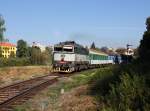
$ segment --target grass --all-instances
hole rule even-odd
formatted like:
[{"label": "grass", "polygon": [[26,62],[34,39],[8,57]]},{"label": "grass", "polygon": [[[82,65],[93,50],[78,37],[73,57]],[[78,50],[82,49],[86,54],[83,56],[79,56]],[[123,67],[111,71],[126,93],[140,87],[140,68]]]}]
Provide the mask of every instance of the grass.
[{"label": "grass", "polygon": [[[68,93],[73,91],[71,90],[79,86],[86,85],[91,86],[87,88],[91,89],[90,90],[90,93],[87,94],[92,94],[99,103],[99,110],[104,111],[133,111],[137,110],[142,111],[149,111],[150,107],[150,102],[149,100],[150,96],[149,89],[150,91],[149,85],[146,80],[148,79],[143,76],[135,73],[131,67],[127,66],[124,66],[120,65],[122,66],[105,67],[107,68],[96,69],[84,71],[79,74],[73,76],[68,78],[64,78],[60,80],[57,84],[50,86],[48,90],[35,97],[34,101],[31,101],[28,102],[22,106],[18,106],[23,110],[17,110],[15,111],[71,111],[79,111],[83,110],[86,106],[87,105],[89,101],[84,98],[84,102],[82,100],[85,95],[79,96],[73,96]],[[81,101],[80,108],[80,110],[71,110],[73,109],[67,110],[63,110],[66,108],[65,107],[70,108],[74,107],[74,103],[78,103],[76,104],[80,103]],[[63,88],[66,93],[64,95],[66,94],[63,99],[64,103],[58,102],[62,96],[61,91]],[[83,105],[81,105],[86,101],[87,101],[87,104]],[[61,110],[59,106],[64,106]],[[29,103],[33,103],[34,105],[29,104]],[[37,108],[32,108],[35,106]],[[78,105],[77,104],[76,108],[78,107]],[[89,110],[92,111],[94,110]]]},{"label": "grass", "polygon": [[0,87],[1,87],[15,83],[19,81],[27,80],[31,78],[41,76],[49,73],[50,67],[46,66],[27,66],[23,67],[19,66],[21,67],[10,67],[0,68]]},{"label": "grass", "polygon": [[[82,71],[84,72],[79,72],[79,74],[74,75],[68,78],[64,78],[60,79],[57,83],[54,84],[44,91],[43,91],[39,94],[37,95],[32,99],[28,101],[22,105],[21,106],[17,106],[15,109],[15,111],[43,111],[41,110],[46,111],[49,109],[52,109],[52,111],[57,111],[58,105],[57,103],[59,98],[62,94],[61,95],[61,90],[64,89],[64,92],[68,92],[74,88],[75,88],[82,85],[88,84],[91,79],[92,75],[93,77],[97,71],[97,69],[91,69],[93,70]],[[31,103],[33,104],[30,104]]]},{"label": "grass", "polygon": [[95,73],[91,80],[92,85],[93,84],[90,89],[91,89],[91,92],[99,102],[99,103],[103,106],[99,108],[99,110],[104,111],[149,111],[150,107],[150,92],[149,94],[150,90],[149,85],[146,80],[148,79],[147,76],[145,78],[144,73],[140,74],[134,69],[133,71],[133,67],[135,67],[131,64],[126,64],[128,65],[122,65],[115,67],[109,69],[111,70],[100,70]]}]

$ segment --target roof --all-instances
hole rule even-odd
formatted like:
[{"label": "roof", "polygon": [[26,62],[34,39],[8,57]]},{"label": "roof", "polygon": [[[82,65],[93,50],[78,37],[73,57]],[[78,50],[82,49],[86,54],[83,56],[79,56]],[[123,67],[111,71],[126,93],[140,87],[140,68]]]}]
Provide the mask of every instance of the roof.
[{"label": "roof", "polygon": [[60,42],[59,44],[53,45],[57,47],[57,46],[61,46],[61,47],[65,45],[72,45],[76,47],[80,47],[84,48],[82,45],[78,44],[74,41],[64,41],[66,42]]},{"label": "roof", "polygon": [[0,42],[0,46],[7,46],[16,47],[16,45],[11,43],[5,42]]},{"label": "roof", "polygon": [[107,54],[99,50],[93,49],[89,49],[90,53],[93,53],[101,55],[107,55]]}]

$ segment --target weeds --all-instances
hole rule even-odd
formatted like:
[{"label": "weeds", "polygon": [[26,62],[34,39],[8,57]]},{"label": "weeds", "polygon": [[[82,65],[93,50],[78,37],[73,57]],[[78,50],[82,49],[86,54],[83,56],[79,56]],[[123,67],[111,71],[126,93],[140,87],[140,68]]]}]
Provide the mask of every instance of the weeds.
[{"label": "weeds", "polygon": [[148,111],[150,107],[150,100],[149,102],[150,96],[150,90],[148,82],[149,78],[145,78],[149,76],[144,76],[141,74],[137,73],[136,67],[131,64],[127,65],[123,65],[115,67],[109,70],[101,70],[97,71],[91,80],[92,80],[93,84],[91,88],[91,94],[94,94],[96,98],[102,104],[103,108],[100,109],[103,111]]},{"label": "weeds", "polygon": [[[91,70],[80,72],[81,73],[68,78],[62,78],[58,81],[59,82],[51,86],[46,90],[48,91],[44,91],[42,92],[38,95],[34,97],[35,98],[31,100],[26,102],[26,103],[20,106],[17,106],[15,109],[15,111],[42,111],[40,110],[44,109],[44,111],[52,111],[50,110],[54,111],[58,111],[57,110],[59,107],[57,103],[59,98],[62,94],[61,93],[61,89],[64,89],[65,92],[67,92],[74,88],[79,86],[82,85],[87,84],[92,76],[95,74],[96,70],[94,69],[95,70]],[[46,98],[48,99],[43,99]]]}]

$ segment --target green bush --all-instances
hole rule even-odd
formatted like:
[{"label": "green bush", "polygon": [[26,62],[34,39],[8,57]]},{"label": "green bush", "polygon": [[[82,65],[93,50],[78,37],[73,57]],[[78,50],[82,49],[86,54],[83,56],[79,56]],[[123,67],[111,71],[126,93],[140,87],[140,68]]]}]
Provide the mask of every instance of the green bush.
[{"label": "green bush", "polygon": [[98,70],[95,75],[94,74],[90,81],[90,83],[92,83],[91,89],[91,93],[92,95],[96,95],[99,94],[103,96],[107,93],[110,88],[109,84],[112,82],[113,78],[113,74],[111,70],[112,69],[109,69],[105,70]]},{"label": "green bush", "polygon": [[120,81],[119,77],[119,73],[115,73],[118,72],[119,72],[118,67],[119,66],[114,66],[112,67],[106,68],[98,70],[91,78],[90,82],[88,83],[92,84],[90,88],[90,94],[95,95],[95,96],[99,98],[96,99],[99,99],[100,96],[101,100],[107,93],[108,95],[110,88],[111,90],[110,84],[115,84],[116,81]]},{"label": "green bush", "polygon": [[4,58],[0,58],[0,67],[11,66],[26,66],[31,64],[29,58],[7,58],[9,59]]},{"label": "green bush", "polygon": [[137,72],[136,66],[131,65],[133,64],[127,64],[129,65],[124,65],[116,66],[112,68],[103,70],[99,70],[93,75],[91,80],[90,83],[92,83],[90,90],[91,90],[91,94],[95,96],[97,100],[101,103],[103,107],[101,110],[104,111],[138,111],[148,111],[150,108],[150,85],[148,81],[149,80],[150,80],[148,77],[150,76],[144,76],[144,74],[138,74]]},{"label": "green bush", "polygon": [[128,74],[122,74],[124,75],[120,76],[121,81],[120,85],[119,83],[115,85],[113,85],[112,83],[110,92],[109,94],[106,99],[107,99],[107,101],[108,105],[112,107],[114,109],[118,111],[135,110],[140,110],[140,111],[144,110],[144,105],[147,101],[146,100],[147,96],[146,98],[146,92],[147,92],[146,90],[145,81],[143,77],[135,75],[132,77]]}]

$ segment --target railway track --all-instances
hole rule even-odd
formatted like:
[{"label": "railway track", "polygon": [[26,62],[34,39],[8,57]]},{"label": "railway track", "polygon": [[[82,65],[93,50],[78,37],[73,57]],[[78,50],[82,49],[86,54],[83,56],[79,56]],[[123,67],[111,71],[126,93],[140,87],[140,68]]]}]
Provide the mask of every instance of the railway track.
[{"label": "railway track", "polygon": [[73,74],[51,74],[49,75],[48,75],[40,77],[35,78],[21,82],[14,84],[1,88],[0,89],[0,111],[12,111],[14,107],[15,106],[19,105],[23,103],[31,98],[40,91],[50,85],[59,80],[58,79],[58,78],[65,77],[72,75]]}]

